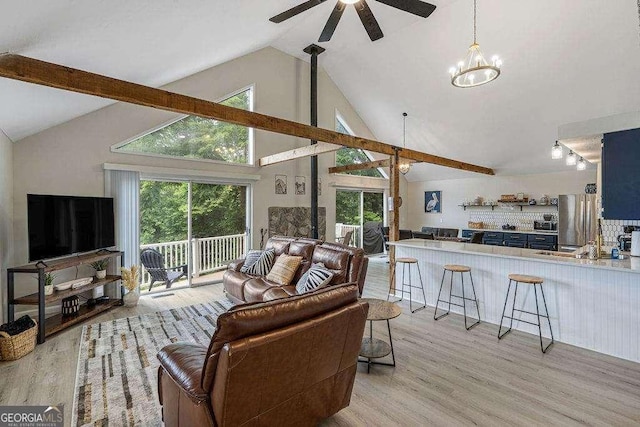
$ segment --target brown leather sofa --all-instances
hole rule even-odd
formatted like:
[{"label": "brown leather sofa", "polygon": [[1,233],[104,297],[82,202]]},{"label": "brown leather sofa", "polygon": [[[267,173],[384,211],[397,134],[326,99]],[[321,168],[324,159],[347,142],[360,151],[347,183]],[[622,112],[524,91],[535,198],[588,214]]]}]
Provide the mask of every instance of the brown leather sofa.
[{"label": "brown leather sofa", "polygon": [[218,317],[216,330],[208,348],[192,343],[177,343],[166,346],[159,353],[158,388],[164,423],[166,427],[183,426],[301,426],[314,425],[349,405],[368,308],[368,303],[358,300],[358,287],[354,284],[323,288],[306,294],[272,301],[237,306]]},{"label": "brown leather sofa", "polygon": [[305,238],[279,237],[270,237],[264,249],[271,249],[275,251],[276,258],[282,254],[304,257],[302,262],[289,286],[283,286],[269,281],[264,277],[251,276],[240,271],[245,259],[239,259],[231,262],[223,277],[223,284],[226,295],[236,303],[263,301],[288,296],[297,295],[295,285],[299,279],[309,268],[311,264],[321,262],[335,274],[329,285],[336,285],[346,283],[357,283],[361,294],[363,289],[368,265],[368,258],[365,257],[362,249],[334,243]]}]

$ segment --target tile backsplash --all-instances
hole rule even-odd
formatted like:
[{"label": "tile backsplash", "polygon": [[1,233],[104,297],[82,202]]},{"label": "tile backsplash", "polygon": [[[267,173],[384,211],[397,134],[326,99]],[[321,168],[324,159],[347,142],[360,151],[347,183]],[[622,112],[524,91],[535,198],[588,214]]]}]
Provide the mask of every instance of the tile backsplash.
[{"label": "tile backsplash", "polygon": [[617,245],[617,238],[620,234],[624,234],[623,226],[627,225],[640,226],[640,221],[638,220],[630,221],[632,220],[602,220],[602,231],[603,237],[605,244],[610,245]]},{"label": "tile backsplash", "polygon": [[521,211],[516,206],[513,210],[500,208],[500,210],[475,212],[470,213],[469,217],[469,221],[474,222],[483,222],[483,228],[490,229],[501,229],[502,226],[507,224],[516,226],[516,230],[526,231],[530,231],[534,229],[534,221],[544,221],[543,214],[550,214],[553,216],[552,220],[557,222],[558,214],[556,208],[543,209],[537,208],[537,211]]}]

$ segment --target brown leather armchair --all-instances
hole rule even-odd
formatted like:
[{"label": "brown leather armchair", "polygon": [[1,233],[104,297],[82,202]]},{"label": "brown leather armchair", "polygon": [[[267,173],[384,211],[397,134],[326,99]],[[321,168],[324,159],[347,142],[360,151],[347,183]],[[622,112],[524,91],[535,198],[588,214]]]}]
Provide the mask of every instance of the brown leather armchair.
[{"label": "brown leather armchair", "polygon": [[323,288],[314,292],[268,302],[240,305],[218,317],[216,330],[208,348],[192,343],[177,343],[166,346],[159,353],[158,387],[164,422],[167,427],[181,426],[292,425],[314,425],[349,405],[368,308],[368,304],[358,300],[358,287],[354,284]]}]

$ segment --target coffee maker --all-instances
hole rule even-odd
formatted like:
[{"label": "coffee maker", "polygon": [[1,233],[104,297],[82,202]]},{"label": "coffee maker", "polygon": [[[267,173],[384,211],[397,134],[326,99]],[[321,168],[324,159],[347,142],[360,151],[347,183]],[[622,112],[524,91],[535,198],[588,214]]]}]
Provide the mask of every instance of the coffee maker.
[{"label": "coffee maker", "polygon": [[624,226],[624,234],[620,234],[617,238],[619,250],[627,252],[631,251],[632,233],[634,231],[640,231],[640,226]]}]

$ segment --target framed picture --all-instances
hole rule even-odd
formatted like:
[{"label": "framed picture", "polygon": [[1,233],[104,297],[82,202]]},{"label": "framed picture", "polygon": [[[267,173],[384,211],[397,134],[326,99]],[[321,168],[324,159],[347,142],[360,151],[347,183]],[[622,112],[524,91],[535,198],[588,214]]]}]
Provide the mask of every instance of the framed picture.
[{"label": "framed picture", "polygon": [[523,201],[524,199],[524,193],[517,193],[516,197],[517,201]]},{"label": "framed picture", "polygon": [[441,213],[441,199],[442,201],[441,191],[425,191],[425,213]]},{"label": "framed picture", "polygon": [[280,195],[286,195],[287,193],[287,176],[285,175],[275,175],[275,194]]},{"label": "framed picture", "polygon": [[306,193],[306,180],[304,176],[296,176],[295,179],[295,194],[298,195],[305,195]]}]

